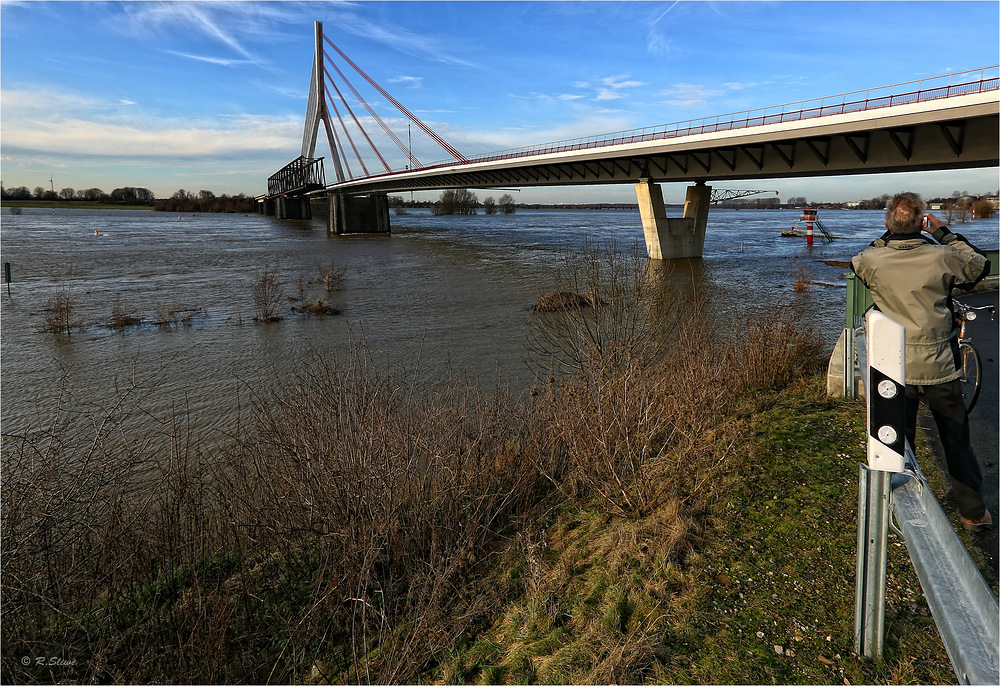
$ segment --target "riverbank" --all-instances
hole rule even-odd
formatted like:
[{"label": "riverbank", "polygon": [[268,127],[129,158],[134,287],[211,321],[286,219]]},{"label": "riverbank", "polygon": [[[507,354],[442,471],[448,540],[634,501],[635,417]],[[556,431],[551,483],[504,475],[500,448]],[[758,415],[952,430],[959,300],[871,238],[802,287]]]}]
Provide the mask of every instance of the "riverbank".
[{"label": "riverbank", "polygon": [[[230,479],[219,492],[191,471],[208,456],[183,444],[183,422],[174,423],[179,450],[163,462],[162,502],[139,519],[120,497],[103,498],[101,513],[67,528],[67,508],[42,521],[55,536],[34,575],[14,560],[44,544],[46,536],[11,536],[10,524],[30,515],[30,503],[5,512],[6,587],[3,671],[4,681],[310,682],[370,681],[456,683],[943,683],[954,677],[901,540],[890,537],[884,660],[866,663],[852,654],[858,463],[864,459],[865,416],[863,403],[829,400],[817,372],[797,373],[777,383],[731,384],[679,435],[648,434],[645,426],[627,455],[638,457],[650,440],[667,462],[602,467],[600,460],[629,444],[613,427],[647,403],[672,397],[633,380],[627,396],[577,383],[549,392],[524,416],[500,396],[480,396],[473,387],[453,385],[430,395],[354,366],[349,370],[313,368],[259,408],[258,425],[224,464]],[[403,456],[416,449],[425,467],[399,473],[395,459],[383,471],[360,453],[367,445]],[[586,395],[619,399],[612,414],[594,413]],[[368,428],[325,423],[363,408]],[[595,435],[605,438],[594,464],[577,451],[599,445]],[[580,433],[585,445],[550,440]],[[18,586],[30,582],[37,593],[22,595]]]}]

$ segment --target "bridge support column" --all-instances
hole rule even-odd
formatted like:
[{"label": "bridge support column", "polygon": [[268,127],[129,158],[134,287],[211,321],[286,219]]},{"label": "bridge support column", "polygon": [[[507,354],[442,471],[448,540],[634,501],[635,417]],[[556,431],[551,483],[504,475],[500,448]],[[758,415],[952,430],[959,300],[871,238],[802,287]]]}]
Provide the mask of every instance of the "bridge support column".
[{"label": "bridge support column", "polygon": [[279,196],[276,200],[276,205],[275,216],[279,219],[312,219],[310,199],[306,198],[292,198],[283,196]]},{"label": "bridge support column", "polygon": [[353,196],[343,193],[329,193],[328,235],[338,235],[350,233],[390,233],[389,207],[387,193],[374,193],[363,196]]},{"label": "bridge support column", "polygon": [[700,183],[688,188],[682,218],[670,218],[666,216],[661,187],[652,181],[645,180],[635,185],[638,203],[642,220],[648,254],[650,259],[667,259],[701,257],[703,252],[709,206],[711,197],[711,187]]},{"label": "bridge support column", "polygon": [[259,200],[258,205],[258,213],[265,216],[275,216],[276,212],[276,200],[266,197]]}]

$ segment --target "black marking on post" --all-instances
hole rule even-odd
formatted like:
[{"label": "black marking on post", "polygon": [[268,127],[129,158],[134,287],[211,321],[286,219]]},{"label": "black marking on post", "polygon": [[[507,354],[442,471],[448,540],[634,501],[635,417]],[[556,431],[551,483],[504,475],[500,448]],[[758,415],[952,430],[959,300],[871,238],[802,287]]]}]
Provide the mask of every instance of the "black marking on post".
[{"label": "black marking on post", "polygon": [[[870,367],[870,382],[867,390],[870,400],[869,433],[880,442],[901,455],[904,455],[905,397],[905,386],[893,379],[874,367]],[[896,440],[890,443],[885,443],[878,435],[879,427],[890,426],[896,431]],[[895,392],[894,397],[888,398],[884,397],[879,391],[879,385],[887,381],[893,385]]]}]

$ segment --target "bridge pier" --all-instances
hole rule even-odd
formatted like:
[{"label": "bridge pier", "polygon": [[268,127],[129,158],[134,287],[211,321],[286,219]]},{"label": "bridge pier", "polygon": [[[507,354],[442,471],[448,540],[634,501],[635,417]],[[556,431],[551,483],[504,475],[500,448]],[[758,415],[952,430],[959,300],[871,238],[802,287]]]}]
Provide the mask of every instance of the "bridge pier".
[{"label": "bridge pier", "polygon": [[334,192],[328,194],[329,210],[327,229],[329,235],[340,235],[350,233],[390,233],[390,225],[388,197],[386,193],[373,193],[362,196],[354,196],[344,193]]},{"label": "bridge pier", "polygon": [[276,201],[272,198],[263,197],[258,200],[258,213],[264,216],[275,216],[276,212]]},{"label": "bridge pier", "polygon": [[283,196],[279,196],[276,200],[275,216],[279,219],[312,219],[312,214],[310,200],[307,198],[296,198]]},{"label": "bridge pier", "polygon": [[670,218],[666,216],[661,187],[653,181],[643,180],[635,186],[646,241],[648,256],[652,259],[668,259],[701,257],[703,253],[708,214],[711,197],[711,187],[699,182],[694,186],[688,187],[682,218]]}]

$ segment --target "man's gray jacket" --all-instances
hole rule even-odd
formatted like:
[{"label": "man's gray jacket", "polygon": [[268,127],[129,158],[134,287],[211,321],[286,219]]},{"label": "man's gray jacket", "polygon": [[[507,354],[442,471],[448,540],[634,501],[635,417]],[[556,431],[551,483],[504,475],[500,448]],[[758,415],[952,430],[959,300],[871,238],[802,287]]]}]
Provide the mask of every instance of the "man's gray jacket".
[{"label": "man's gray jacket", "polygon": [[951,305],[953,288],[969,289],[989,273],[989,261],[961,236],[942,227],[933,233],[938,244],[921,235],[902,235],[887,233],[852,259],[852,269],[869,289],[879,310],[906,328],[906,383],[912,385],[932,385],[952,381],[960,376],[957,366],[957,330]]}]

